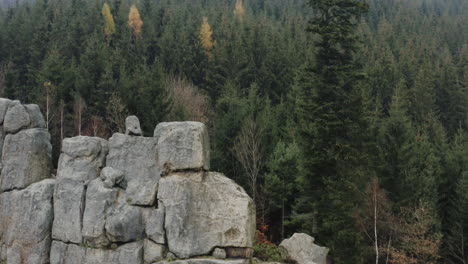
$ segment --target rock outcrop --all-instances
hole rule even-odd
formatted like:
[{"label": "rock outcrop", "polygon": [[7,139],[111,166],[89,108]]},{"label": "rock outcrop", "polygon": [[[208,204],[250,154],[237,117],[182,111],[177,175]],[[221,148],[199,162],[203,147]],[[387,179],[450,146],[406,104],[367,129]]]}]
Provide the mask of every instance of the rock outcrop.
[{"label": "rock outcrop", "polygon": [[321,247],[315,244],[314,243],[314,238],[306,234],[302,233],[295,233],[291,238],[283,240],[280,246],[284,248],[287,252],[289,258],[295,261],[299,264],[327,264],[327,256],[329,249],[325,247]]},{"label": "rock outcrop", "polygon": [[[63,139],[56,179],[51,179],[51,153],[50,136],[45,128],[45,122],[37,105],[23,105],[16,101],[0,99],[0,146],[3,150],[1,159],[3,167],[0,176],[0,263],[13,264],[88,264],[103,263],[142,264],[165,263],[170,260],[182,264],[247,264],[251,255],[255,229],[255,210],[253,201],[240,186],[220,173],[209,172],[209,146],[208,133],[205,125],[195,122],[162,123],[157,126],[153,137],[143,137],[138,118],[132,116],[126,119],[126,134],[114,134],[108,141],[97,137],[81,136]],[[241,258],[233,260],[225,259],[231,257]]]},{"label": "rock outcrop", "polygon": [[175,172],[161,179],[158,194],[158,198],[165,207],[165,229],[170,251],[179,257],[186,258],[192,256],[207,255],[216,247],[234,247],[247,248],[252,247],[255,230],[255,210],[253,202],[243,189],[237,185],[230,179],[219,173],[211,172]]},{"label": "rock outcrop", "polygon": [[53,216],[53,197],[55,180],[50,179],[51,161],[51,152],[50,135],[45,128],[45,121],[37,105],[23,105],[18,101],[13,101],[6,99],[0,99],[0,145],[1,149],[0,198],[0,261],[8,264],[25,263],[49,263],[49,257]]}]

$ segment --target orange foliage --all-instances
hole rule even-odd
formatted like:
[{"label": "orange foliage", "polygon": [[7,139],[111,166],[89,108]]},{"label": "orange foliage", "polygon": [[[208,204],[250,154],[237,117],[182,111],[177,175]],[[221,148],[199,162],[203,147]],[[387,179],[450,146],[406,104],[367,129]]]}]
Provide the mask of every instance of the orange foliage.
[{"label": "orange foliage", "polygon": [[133,30],[134,35],[136,36],[140,35],[142,26],[143,26],[143,22],[141,19],[138,9],[136,8],[135,4],[133,4],[130,9],[129,15],[128,18],[128,23],[129,25]]},{"label": "orange foliage", "polygon": [[208,22],[208,21],[207,17],[203,17],[203,21],[201,26],[200,29],[199,36],[201,44],[205,51],[206,55],[210,58],[211,58],[211,51],[214,47],[214,43],[212,37],[213,31],[212,33],[211,27]]}]

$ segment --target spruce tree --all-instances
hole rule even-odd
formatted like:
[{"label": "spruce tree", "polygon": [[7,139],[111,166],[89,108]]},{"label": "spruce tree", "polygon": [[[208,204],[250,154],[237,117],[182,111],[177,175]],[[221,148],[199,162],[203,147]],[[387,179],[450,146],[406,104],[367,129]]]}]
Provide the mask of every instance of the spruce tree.
[{"label": "spruce tree", "polygon": [[300,93],[297,108],[298,119],[300,128],[299,137],[301,144],[305,174],[302,180],[303,191],[296,207],[296,217],[305,231],[314,234],[319,242],[331,248],[334,260],[338,263],[362,263],[360,246],[363,240],[352,223],[352,215],[362,183],[362,140],[365,130],[359,82],[361,78],[361,65],[354,59],[358,46],[358,40],[355,34],[357,22],[362,14],[366,12],[367,6],[364,2],[353,0],[310,0],[310,4],[314,10],[314,15],[310,22],[309,31],[316,35],[317,39],[314,43],[316,54],[315,62],[307,65],[298,78]]}]

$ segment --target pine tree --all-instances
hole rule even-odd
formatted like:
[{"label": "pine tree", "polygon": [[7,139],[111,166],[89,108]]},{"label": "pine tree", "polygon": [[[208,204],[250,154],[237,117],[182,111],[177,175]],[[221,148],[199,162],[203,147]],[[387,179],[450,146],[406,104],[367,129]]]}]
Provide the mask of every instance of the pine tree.
[{"label": "pine tree", "polygon": [[359,83],[361,66],[355,60],[354,55],[357,50],[356,23],[367,8],[365,2],[352,0],[311,0],[310,3],[315,13],[310,22],[309,31],[317,35],[318,40],[313,44],[317,51],[316,63],[307,65],[299,78],[300,92],[297,111],[300,128],[300,143],[302,147],[303,165],[305,170],[303,198],[296,206],[297,217],[305,215],[302,226],[308,228],[308,232],[314,234],[334,252],[334,260],[340,263],[362,263],[361,249],[362,237],[352,223],[352,212],[357,199],[357,192],[362,186],[362,172],[359,164],[363,164],[362,159],[362,137],[365,132]]}]

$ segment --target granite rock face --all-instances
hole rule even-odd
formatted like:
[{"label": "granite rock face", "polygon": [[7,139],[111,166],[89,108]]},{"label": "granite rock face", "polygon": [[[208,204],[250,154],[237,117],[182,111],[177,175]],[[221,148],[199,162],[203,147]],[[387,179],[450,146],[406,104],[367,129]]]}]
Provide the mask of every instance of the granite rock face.
[{"label": "granite rock face", "polygon": [[16,189],[21,189],[25,188],[31,184],[50,177],[51,161],[51,154],[52,148],[50,142],[50,135],[45,129],[31,129],[23,130],[15,134],[8,134],[5,139],[3,149],[2,161],[3,167],[0,181],[0,191],[6,191]]},{"label": "granite rock face", "polygon": [[124,264],[136,264],[143,263],[143,245],[142,241],[128,243],[114,249],[85,248],[74,244],[66,244],[55,240],[52,244],[50,256],[50,264]]},{"label": "granite rock face", "polygon": [[[64,139],[59,160],[56,179],[48,179],[51,175],[51,149],[49,133],[44,129],[46,125],[37,105],[23,105],[19,102],[0,98],[0,146],[2,150],[0,169],[0,263],[13,264],[94,264],[99,263],[143,264],[165,263],[170,260],[182,264],[248,264],[255,231],[255,210],[253,202],[241,187],[220,173],[209,172],[209,148],[208,133],[205,125],[195,122],[160,123],[155,130],[155,137],[142,137],[139,120],[134,115],[126,119],[126,134],[115,134],[107,141],[101,138],[82,136]],[[202,255],[215,258],[197,258]],[[225,259],[232,257],[240,259]]]},{"label": "granite rock face", "polygon": [[90,181],[99,177],[100,171],[105,164],[105,159],[108,152],[108,144],[106,140],[96,137],[78,136],[76,137],[64,139],[62,143],[62,154],[60,155],[57,173],[57,179],[62,179],[67,178],[83,182]]},{"label": "granite rock face", "polygon": [[118,191],[115,189],[110,189],[105,187],[101,179],[96,179],[91,181],[87,189],[86,196],[86,205],[83,217],[82,230],[83,239],[85,243],[95,247],[104,247],[109,245],[110,241],[106,235],[105,230],[107,215],[117,198]]},{"label": "granite rock face", "polygon": [[182,258],[209,254],[214,247],[243,247],[248,248],[252,247],[255,230],[255,207],[252,200],[245,191],[230,179],[219,173],[211,172],[180,172],[161,178],[158,194],[158,198],[165,206],[165,226],[169,249],[173,253]]},{"label": "granite rock face", "polygon": [[48,179],[35,183],[22,190],[16,190],[0,194],[0,235],[0,245],[3,244],[6,251],[6,256],[0,256],[0,260],[6,260],[6,263],[33,263],[44,264],[49,262],[49,254],[51,239],[51,233],[53,217],[53,206],[52,202],[55,182],[53,179]]},{"label": "granite rock face", "polygon": [[146,206],[155,204],[158,184],[160,178],[161,170],[156,163],[156,141],[154,138],[142,137],[138,137],[116,133],[109,140],[109,153],[106,164],[108,166],[123,172],[124,176],[121,184],[126,188],[126,192],[130,199],[130,204],[137,205],[144,205]]},{"label": "granite rock face", "polygon": [[209,139],[207,129],[204,124],[197,122],[165,122],[157,125],[154,134],[158,144],[157,159],[157,164],[167,172],[179,170],[209,170],[210,165],[209,144]]},{"label": "granite rock face", "polygon": [[321,247],[315,244],[314,243],[314,238],[306,234],[302,233],[295,233],[291,238],[283,240],[279,246],[282,247],[287,251],[289,257],[294,260],[299,264],[327,264],[327,256],[329,249],[325,247]]},{"label": "granite rock face", "polygon": [[56,183],[54,194],[54,217],[52,233],[53,239],[69,243],[74,243],[78,244],[82,243],[82,219],[85,203],[85,185],[78,181],[67,178],[60,180]]}]

